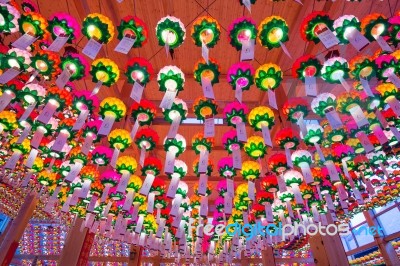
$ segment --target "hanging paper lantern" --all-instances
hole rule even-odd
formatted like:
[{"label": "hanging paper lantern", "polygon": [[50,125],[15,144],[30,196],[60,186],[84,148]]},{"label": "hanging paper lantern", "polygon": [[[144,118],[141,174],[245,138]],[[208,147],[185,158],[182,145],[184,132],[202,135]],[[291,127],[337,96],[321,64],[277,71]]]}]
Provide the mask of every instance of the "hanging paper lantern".
[{"label": "hanging paper lantern", "polygon": [[49,22],[48,30],[51,34],[53,39],[55,39],[58,37],[67,37],[68,35],[68,43],[72,43],[72,41],[78,39],[80,35],[80,26],[76,19],[72,16],[66,13],[56,13],[51,16],[48,22]]},{"label": "hanging paper lantern", "polygon": [[276,153],[272,155],[271,155],[268,160],[268,168],[275,173],[279,175],[286,171],[289,168],[287,164],[287,159],[284,153]]},{"label": "hanging paper lantern", "polygon": [[121,156],[117,159],[116,164],[116,168],[115,168],[118,173],[123,174],[127,173],[132,174],[136,171],[137,165],[136,159],[131,156]]},{"label": "hanging paper lantern", "polygon": [[126,77],[127,75],[128,81],[128,82],[132,84],[138,81],[141,85],[145,86],[152,78],[154,74],[154,71],[152,66],[149,61],[143,58],[138,57],[134,57],[130,59],[129,59],[126,65],[125,72]]},{"label": "hanging paper lantern", "polygon": [[[31,0],[23,0],[21,3],[21,8],[23,12],[36,12],[38,11],[38,7],[37,7],[36,3],[35,3]],[[13,2],[9,2],[12,4],[13,4]]]},{"label": "hanging paper lantern", "polygon": [[275,137],[275,141],[278,146],[282,149],[288,148],[289,149],[296,149],[296,148],[299,144],[299,136],[297,132],[296,132],[291,128],[283,128],[276,133]]},{"label": "hanging paper lantern", "polygon": [[[24,105],[27,105],[35,103],[41,103],[46,95],[46,89],[40,85],[34,83],[30,83],[25,85],[22,89],[18,91],[17,96],[18,94],[18,98],[22,99],[24,103]],[[3,93],[4,91],[4,86],[3,88]]]},{"label": "hanging paper lantern", "polygon": [[320,40],[318,37],[319,31],[323,30],[323,29],[327,28],[332,31],[333,31],[333,21],[330,19],[329,14],[323,11],[313,11],[312,13],[308,14],[306,18],[302,21],[300,28],[301,35],[304,41],[311,41],[315,43],[316,44],[320,42]]},{"label": "hanging paper lantern", "polygon": [[348,161],[354,158],[355,154],[354,150],[351,146],[339,143],[339,144],[333,146],[333,153],[336,158],[338,162],[341,162],[343,160]]},{"label": "hanging paper lantern", "polygon": [[40,14],[35,12],[25,12],[27,13],[22,13],[19,19],[18,18],[19,28],[19,32],[24,33],[22,34],[28,33],[40,39],[47,39],[45,38],[48,34],[47,30],[48,24],[47,20]]},{"label": "hanging paper lantern", "polygon": [[287,100],[283,106],[282,109],[283,114],[287,116],[289,120],[293,123],[297,123],[300,118],[305,118],[308,114],[309,110],[308,109],[308,101],[303,98],[299,97],[295,97]]},{"label": "hanging paper lantern", "polygon": [[18,137],[15,137],[10,140],[10,147],[9,147],[11,151],[21,153],[19,154],[25,155],[29,153],[31,149],[30,144],[30,140],[28,139],[24,139],[21,143],[17,143]]},{"label": "hanging paper lantern", "polygon": [[157,76],[157,80],[159,85],[159,90],[162,91],[170,91],[179,93],[179,91],[182,91],[184,86],[185,78],[184,74],[178,67],[174,66],[166,66],[162,68],[161,68]]},{"label": "hanging paper lantern", "polygon": [[386,81],[390,81],[390,77],[399,71],[397,70],[398,66],[398,59],[394,56],[390,54],[382,54],[375,58],[375,62],[377,66],[376,73],[379,80],[386,82]]},{"label": "hanging paper lantern", "polygon": [[297,185],[298,186],[300,186],[302,184],[303,178],[302,174],[300,172],[293,170],[287,170],[283,176],[287,186],[293,187]]},{"label": "hanging paper lantern", "polygon": [[171,16],[166,16],[159,20],[156,27],[156,34],[158,41],[159,45],[162,46],[168,45],[169,48],[174,49],[180,46],[184,41],[186,36],[186,32],[184,24],[178,18]]},{"label": "hanging paper lantern", "polygon": [[214,116],[218,114],[218,106],[215,100],[206,98],[207,97],[201,96],[194,101],[193,106],[193,110],[198,120],[204,121],[206,117],[210,116]]},{"label": "hanging paper lantern", "polygon": [[132,191],[136,193],[138,193],[141,187],[143,182],[142,181],[139,177],[135,175],[131,175],[129,181],[128,179],[128,184],[126,190],[127,192]]},{"label": "hanging paper lantern", "polygon": [[379,93],[385,102],[391,101],[389,100],[395,98],[397,99],[400,98],[399,96],[398,89],[396,86],[391,83],[383,83],[381,84],[380,84],[375,88]]},{"label": "hanging paper lantern", "polygon": [[348,73],[350,71],[347,60],[341,57],[332,57],[324,62],[324,63],[321,70],[321,76],[326,82],[331,83],[336,83],[340,84],[342,79],[343,80],[349,77]]},{"label": "hanging paper lantern", "polygon": [[323,129],[320,125],[314,124],[309,124],[311,125],[307,125],[307,132],[306,136],[302,137],[304,138],[304,142],[308,145],[313,145],[316,143],[321,143],[321,142],[323,138],[323,134],[324,130]]},{"label": "hanging paper lantern", "polygon": [[138,122],[140,126],[146,125],[150,125],[155,117],[156,115],[157,108],[152,102],[145,99],[141,99],[140,103],[134,102],[131,107],[131,116],[134,120]]},{"label": "hanging paper lantern", "polygon": [[186,176],[188,170],[187,166],[185,162],[178,159],[175,159],[174,162],[174,172],[172,173],[167,173],[167,176],[171,179],[175,177],[181,179],[185,176]]},{"label": "hanging paper lantern", "polygon": [[400,34],[399,36],[400,28],[400,16],[399,14],[395,14],[393,17],[389,18],[388,23],[389,21],[388,35],[387,37],[389,42],[391,43],[396,47],[397,47],[400,41]]},{"label": "hanging paper lantern", "polygon": [[86,139],[88,137],[92,138],[92,142],[97,142],[100,140],[101,136],[97,134],[101,126],[102,122],[101,120],[93,120],[95,121],[90,121],[85,124],[82,129],[82,137]]},{"label": "hanging paper lantern", "polygon": [[217,20],[216,20],[210,16],[201,16],[196,19],[193,23],[191,30],[191,36],[196,46],[202,47],[203,42],[209,49],[215,46],[219,40],[221,31],[220,26]]},{"label": "hanging paper lantern", "polygon": [[117,82],[119,78],[120,72],[119,74],[119,69],[117,64],[111,60],[106,58],[101,58],[92,62],[90,73],[92,76],[92,82],[96,83],[98,82],[102,82],[105,86],[109,87]]},{"label": "hanging paper lantern", "polygon": [[142,168],[142,176],[146,176],[149,174],[156,176],[160,173],[162,168],[162,164],[160,160],[158,158],[152,157],[149,157],[145,158],[143,167]]},{"label": "hanging paper lantern", "polygon": [[331,126],[327,125],[324,129],[324,138],[328,141],[327,143],[328,147],[334,142],[340,142],[345,141],[348,137],[347,133],[344,127],[344,126],[339,127],[335,129],[334,130]]},{"label": "hanging paper lantern", "polygon": [[312,100],[311,104],[311,108],[314,113],[322,117],[325,117],[325,114],[328,112],[336,109],[336,96],[330,93],[320,93],[316,98]]},{"label": "hanging paper lantern", "polygon": [[122,152],[132,144],[132,140],[128,131],[123,129],[113,129],[108,136],[108,140],[110,144],[110,146],[121,151]]},{"label": "hanging paper lantern", "polygon": [[196,64],[194,70],[194,77],[197,82],[201,84],[202,83],[202,79],[207,79],[213,85],[219,82],[219,77],[221,70],[221,68],[217,61],[211,58],[209,58],[208,64],[202,57]]},{"label": "hanging paper lantern", "polygon": [[171,152],[177,156],[178,156],[184,152],[186,148],[186,142],[185,138],[181,135],[180,134],[176,134],[175,138],[171,139],[166,137],[164,140],[164,150],[167,152]]},{"label": "hanging paper lantern", "polygon": [[117,26],[118,35],[117,38],[122,41],[123,37],[128,36],[135,39],[135,41],[133,45],[134,48],[138,48],[143,46],[147,41],[148,35],[148,30],[145,24],[142,20],[135,16],[128,15],[121,19],[119,26]]},{"label": "hanging paper lantern", "polygon": [[249,111],[246,105],[235,101],[234,102],[228,103],[225,107],[223,112],[224,116],[224,117],[227,121],[228,125],[231,126],[236,127],[237,124],[241,123],[246,121],[246,115],[247,115]]},{"label": "hanging paper lantern", "polygon": [[89,180],[92,182],[96,182],[94,181],[99,180],[100,176],[100,172],[97,170],[95,166],[91,165],[86,165],[81,169],[80,173],[79,173],[82,180]]},{"label": "hanging paper lantern", "polygon": [[58,54],[53,52],[40,50],[31,58],[31,67],[32,67],[37,70],[40,74],[46,77],[49,79],[53,78],[59,74],[60,72],[59,63],[60,65],[60,58]]},{"label": "hanging paper lantern", "polygon": [[230,157],[222,157],[218,162],[218,171],[221,177],[226,177],[224,178],[233,177],[236,175],[236,170],[233,166],[233,159]]},{"label": "hanging paper lantern", "polygon": [[231,23],[228,29],[229,40],[231,45],[237,49],[238,51],[242,49],[243,42],[247,42],[251,40],[251,39],[255,40],[257,36],[257,31],[255,22],[250,18],[243,17],[237,19]]},{"label": "hanging paper lantern", "polygon": [[374,13],[366,16],[362,19],[361,23],[362,33],[369,41],[373,41],[377,39],[378,37],[382,36],[386,36],[388,32],[389,23],[387,18],[383,15],[378,13]]},{"label": "hanging paper lantern", "polygon": [[246,153],[247,154],[254,159],[263,158],[267,152],[267,147],[264,143],[264,139],[262,137],[256,136],[252,136],[248,138],[246,144],[244,145],[244,149]]},{"label": "hanging paper lantern", "polygon": [[99,106],[99,102],[98,98],[94,95],[92,96],[90,91],[83,90],[79,91],[77,90],[73,92],[73,96],[74,96],[72,104],[72,109],[78,113],[85,110],[90,112],[91,113],[92,113],[97,110]]},{"label": "hanging paper lantern", "polygon": [[115,121],[119,121],[125,116],[126,112],[126,107],[124,103],[118,98],[112,97],[107,97],[100,103],[100,107],[99,114],[104,120],[107,117],[111,117],[115,118]]},{"label": "hanging paper lantern", "polygon": [[[248,204],[250,200],[250,199],[248,196],[249,189],[248,188],[248,183],[244,183],[237,186],[236,193],[238,200],[245,204],[245,206],[241,206],[246,208],[248,208]],[[236,209],[238,209],[237,207],[235,204]],[[240,209],[244,210],[242,208],[238,208]]]},{"label": "hanging paper lantern", "polygon": [[63,110],[65,106],[71,106],[72,104],[72,95],[68,91],[64,89],[60,89],[54,86],[53,87],[49,87],[47,91],[47,95],[45,99],[45,103],[50,102],[56,105],[57,107],[57,111],[59,111]]},{"label": "hanging paper lantern", "polygon": [[351,15],[343,15],[335,20],[333,24],[333,28],[335,29],[336,35],[336,36],[339,40],[341,44],[347,44],[349,43],[348,36],[355,30],[361,31],[361,24],[357,18],[355,16]]},{"label": "hanging paper lantern", "polygon": [[360,77],[364,79],[369,80],[375,75],[375,71],[377,67],[374,60],[373,61],[371,57],[368,56],[360,55],[353,58],[352,59],[349,64],[350,68],[350,73],[351,77],[357,79],[355,80],[360,80]]},{"label": "hanging paper lantern", "polygon": [[44,170],[40,172],[37,177],[37,180],[41,185],[49,187],[53,186],[55,184],[57,177],[57,173],[54,173],[47,170]]},{"label": "hanging paper lantern", "polygon": [[259,67],[256,71],[255,76],[255,83],[257,87],[258,88],[263,91],[267,91],[268,89],[273,90],[275,90],[280,84],[282,80],[283,74],[280,67],[278,65],[271,63],[267,63],[269,64],[264,64]]},{"label": "hanging paper lantern", "polygon": [[187,105],[182,99],[176,98],[175,98],[173,103],[170,109],[163,109],[164,120],[165,120],[170,123],[171,123],[178,117],[182,118],[181,119],[181,122],[186,119],[188,111],[188,109]]},{"label": "hanging paper lantern", "polygon": [[12,5],[0,3],[0,16],[2,17],[3,21],[3,22],[0,26],[0,32],[9,33],[13,33],[18,31],[18,20],[20,17],[20,12],[14,7]]},{"label": "hanging paper lantern", "polygon": [[227,80],[230,85],[231,85],[233,90],[237,90],[235,89],[239,88],[242,90],[249,90],[250,86],[254,84],[254,80],[253,77],[255,72],[253,66],[250,64],[246,62],[240,62],[234,64],[228,69],[227,76]]},{"label": "hanging paper lantern", "polygon": [[88,62],[85,57],[79,54],[75,53],[68,53],[68,54],[62,57],[61,56],[61,61],[60,68],[63,70],[68,69],[71,75],[69,80],[72,81],[76,80],[80,80],[88,75],[89,75],[89,70],[90,68]]},{"label": "hanging paper lantern", "polygon": [[157,144],[159,140],[159,137],[156,131],[150,128],[143,128],[137,132],[135,138],[135,142],[138,146],[139,149],[145,149],[146,151],[153,150]]},{"label": "hanging paper lantern", "polygon": [[245,180],[250,181],[254,181],[254,180],[259,178],[261,172],[261,168],[259,163],[252,161],[244,161],[242,164],[241,174]]},{"label": "hanging paper lantern", "polygon": [[101,174],[100,179],[101,183],[103,184],[105,188],[104,187],[102,198],[104,199],[108,196],[110,189],[111,188],[116,186],[120,180],[122,176],[113,170],[106,170]]},{"label": "hanging paper lantern", "polygon": [[[196,158],[193,163],[193,170],[195,174],[199,177],[200,176],[199,167],[199,158]],[[208,158],[207,167],[207,172],[205,174],[210,177],[213,171],[213,166],[214,168],[213,162],[209,159]]]},{"label": "hanging paper lantern", "polygon": [[299,79],[304,82],[306,77],[316,77],[320,76],[320,72],[322,67],[321,63],[315,56],[311,55],[306,55],[299,57],[294,63],[292,69],[292,76],[295,78]]},{"label": "hanging paper lantern", "polygon": [[98,42],[106,44],[111,41],[114,35],[115,28],[111,20],[107,17],[101,14],[97,13],[93,13],[86,16],[83,21],[82,28],[82,34],[86,36],[89,39],[96,39]]},{"label": "hanging paper lantern", "polygon": [[349,91],[351,92],[344,92],[337,96],[337,105],[336,110],[341,113],[344,114],[350,114],[350,109],[358,105],[362,107],[363,106],[361,98],[359,93],[354,91]]},{"label": "hanging paper lantern", "polygon": [[269,107],[263,106],[259,106],[254,108],[250,111],[250,112],[248,116],[248,121],[251,126],[257,131],[261,131],[263,126],[268,127],[270,130],[275,123],[274,122],[275,117],[273,112]]},{"label": "hanging paper lantern", "polygon": [[3,61],[0,67],[1,69],[12,68],[16,68],[21,71],[26,70],[30,71],[32,69],[30,68],[31,62],[31,54],[27,51],[16,48],[13,48],[8,50],[6,55],[4,55],[2,61]]},{"label": "hanging paper lantern", "polygon": [[[260,188],[261,186],[262,191],[267,192],[273,193],[277,192],[279,188],[278,183],[277,177],[276,176],[272,174],[269,174],[262,178],[262,179],[260,183]],[[284,159],[286,160],[286,156]]]},{"label": "hanging paper lantern", "polygon": [[269,50],[280,47],[282,43],[283,43],[289,40],[289,36],[288,33],[289,29],[286,21],[282,17],[278,16],[271,16],[264,19],[260,24],[258,28],[258,39],[261,45],[268,48]]},{"label": "hanging paper lantern", "polygon": [[229,155],[230,154],[234,151],[233,150],[241,149],[243,147],[243,143],[238,141],[237,135],[237,131],[235,130],[232,130],[225,132],[222,138],[222,143],[224,147],[224,149],[228,151]]}]

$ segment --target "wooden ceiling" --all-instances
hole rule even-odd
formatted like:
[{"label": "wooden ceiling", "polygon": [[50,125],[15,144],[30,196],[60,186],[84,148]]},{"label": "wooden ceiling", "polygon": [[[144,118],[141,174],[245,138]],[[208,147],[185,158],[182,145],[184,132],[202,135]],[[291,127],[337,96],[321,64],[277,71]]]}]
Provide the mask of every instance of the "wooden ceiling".
[{"label": "wooden ceiling", "polygon": [[[193,22],[197,17],[207,15],[211,16],[219,22],[221,27],[221,37],[216,47],[210,49],[210,57],[215,58],[221,66],[222,72],[220,83],[214,86],[214,92],[219,106],[220,118],[225,104],[234,100],[234,93],[226,80],[226,74],[229,67],[240,60],[240,53],[229,44],[227,29],[234,19],[244,16],[249,16],[258,24],[265,18],[272,15],[278,15],[284,18],[289,26],[289,40],[286,45],[293,58],[289,58],[280,48],[269,51],[257,43],[255,49],[255,59],[250,63],[256,68],[265,63],[272,62],[278,64],[284,72],[284,80],[281,86],[277,91],[278,106],[282,106],[288,97],[299,96],[305,96],[302,84],[291,77],[291,67],[295,59],[304,54],[312,54],[324,57],[326,50],[322,44],[307,43],[302,40],[299,30],[302,21],[310,12],[324,10],[330,14],[331,18],[335,19],[344,14],[353,14],[360,19],[372,12],[378,12],[390,17],[397,8],[400,1],[394,0],[364,0],[360,2],[351,2],[344,0],[328,1],[302,0],[303,6],[293,0],[287,0],[283,2],[274,2],[267,0],[259,0],[253,5],[251,14],[236,0],[124,0],[120,3],[115,0],[75,0],[43,1],[37,0],[40,11],[47,19],[55,12],[68,12],[81,22],[90,13],[101,13],[109,17],[116,27],[125,15],[135,15],[146,22],[149,32],[149,38],[147,43],[144,47],[131,50],[127,56],[113,51],[119,41],[115,38],[109,44],[104,45],[97,58],[108,57],[117,63],[122,72],[129,57],[139,56],[148,59],[153,66],[156,74],[165,65],[176,65],[185,73],[186,81],[184,89],[178,96],[188,103],[189,110],[189,117],[194,117],[191,107],[194,99],[202,95],[202,88],[193,78],[193,69],[195,64],[201,57],[201,48],[195,46],[190,36],[190,31]],[[159,46],[155,34],[155,28],[158,21],[166,15],[171,15],[181,19],[186,28],[186,39],[182,46],[175,49],[174,58],[167,56],[164,47]],[[100,99],[110,96],[120,97],[129,108],[133,101],[129,97],[132,85],[127,83],[124,74],[112,88],[103,87],[98,95]],[[227,152],[222,148],[221,139],[223,133],[230,129],[226,124],[216,126],[216,146],[210,155],[215,165],[213,176],[208,179],[215,186],[219,178],[216,169],[217,161],[222,157],[227,156]],[[259,105],[268,104],[266,93],[260,91],[253,85],[250,91],[244,92],[243,99],[250,109]],[[146,87],[143,97],[159,105],[164,93],[159,91],[157,81],[153,80]],[[189,170],[188,176],[184,179],[190,188],[197,179],[191,169],[196,155],[189,149],[179,157],[187,163]],[[203,125],[182,125],[179,129],[179,133],[185,137],[189,145],[194,134],[203,131]],[[162,141],[166,135],[170,125],[162,122],[160,118],[151,127],[158,132]],[[334,47],[339,50],[340,54],[348,60],[356,54],[356,50],[350,46]],[[95,85],[89,77],[84,81],[76,82],[77,89],[92,90]],[[321,81],[318,89],[326,91],[342,91],[342,87],[327,85]],[[153,154],[164,162],[165,154],[161,142]],[[115,127],[126,127],[129,131],[133,125],[128,121],[116,123]],[[139,152],[135,146],[124,153],[139,157]],[[85,45],[87,40],[84,36],[75,47],[80,51]],[[273,139],[275,132],[283,125],[278,121],[271,134]],[[216,198],[217,192],[213,191],[210,202]],[[253,135],[253,130],[248,126],[248,136]],[[277,110],[275,115],[277,121],[279,115],[286,120]],[[371,46],[369,52],[375,51],[377,46]],[[157,116],[162,117],[160,108]],[[243,161],[248,156],[243,154]],[[239,176],[236,180],[243,180]]]}]

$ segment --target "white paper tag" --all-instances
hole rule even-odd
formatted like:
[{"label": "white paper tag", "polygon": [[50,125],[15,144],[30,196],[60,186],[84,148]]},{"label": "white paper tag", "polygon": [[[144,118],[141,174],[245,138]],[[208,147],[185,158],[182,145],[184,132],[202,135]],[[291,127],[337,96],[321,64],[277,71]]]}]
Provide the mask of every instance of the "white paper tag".
[{"label": "white paper tag", "polygon": [[297,123],[300,129],[300,131],[302,135],[303,139],[305,135],[306,136],[308,132],[307,128],[304,122],[303,116],[302,116],[298,119]]},{"label": "white paper tag", "polygon": [[167,90],[160,104],[160,108],[166,109],[170,109],[171,108],[176,96],[177,92],[178,91],[169,91]]},{"label": "white paper tag", "polygon": [[204,137],[206,138],[210,137],[214,137],[215,135],[215,129],[214,118],[212,117],[210,118],[206,118],[204,124]]},{"label": "white paper tag", "polygon": [[208,65],[209,63],[209,50],[207,46],[203,41],[202,44],[202,56],[204,60],[205,60]]},{"label": "white paper tag", "polygon": [[24,139],[25,140],[27,138],[31,130],[31,126],[29,125],[27,125],[24,129],[23,131],[19,137],[17,141],[18,144],[22,143]]},{"label": "white paper tag", "polygon": [[400,132],[396,129],[398,128],[392,127],[390,127],[390,129],[395,137],[396,137],[397,140],[400,141]]},{"label": "white paper tag", "polygon": [[248,181],[248,194],[249,198],[253,201],[255,201],[255,183],[251,181]]},{"label": "white paper tag", "polygon": [[115,121],[115,117],[113,116],[106,116],[101,125],[99,129],[98,134],[102,136],[107,136],[110,132],[112,129],[113,125]]},{"label": "white paper tag", "polygon": [[368,80],[364,79],[360,77],[360,81],[363,88],[363,89],[367,95],[367,96],[371,97],[375,97],[374,96],[370,88],[370,86]]},{"label": "white paper tag", "polygon": [[226,179],[227,185],[227,195],[232,198],[234,198],[234,184],[232,179],[228,178]]},{"label": "white paper tag", "polygon": [[181,120],[181,116],[175,116],[173,120],[167,135],[167,138],[175,138],[177,134]]},{"label": "white paper tag", "polygon": [[139,192],[141,195],[146,196],[147,196],[150,190],[156,176],[148,174],[146,177],[145,181],[144,181],[142,186]]},{"label": "white paper tag", "polygon": [[95,205],[96,207],[96,201],[97,203],[98,197],[95,195],[93,195],[88,205],[87,210],[90,212],[94,211]]},{"label": "white paper tag", "polygon": [[18,48],[22,50],[26,50],[27,48],[28,47],[34,43],[38,38],[36,38],[33,36],[27,33],[26,33],[23,35],[14,42],[12,44],[13,47]]},{"label": "white paper tag", "polygon": [[202,196],[205,196],[206,194],[207,188],[207,184],[208,176],[204,174],[201,174],[200,177],[198,189],[198,194]]},{"label": "white paper tag", "polygon": [[91,228],[90,229],[90,233],[96,233],[100,223],[99,221],[94,221],[94,222]]},{"label": "white paper tag", "polygon": [[273,146],[270,133],[269,128],[263,125],[262,128],[262,133],[264,141],[265,144],[271,147],[273,147]]},{"label": "white paper tag", "polygon": [[123,210],[125,211],[129,211],[131,209],[134,197],[135,192],[130,190],[126,195],[125,201],[123,206]]},{"label": "white paper tag", "polygon": [[8,159],[5,165],[5,168],[8,169],[15,169],[15,167],[21,156],[21,152],[17,151],[18,152],[14,152],[12,156]]},{"label": "white paper tag", "polygon": [[147,213],[153,213],[154,209],[154,205],[155,195],[154,193],[149,193],[148,197],[147,198]]},{"label": "white paper tag", "polygon": [[[26,120],[30,115],[35,108],[36,106],[36,102],[35,102],[31,104],[25,109],[25,110],[23,114],[20,118],[19,121],[21,122]],[[0,103],[1,105],[1,101],[0,99]],[[2,110],[1,108],[0,106],[0,110]]]},{"label": "white paper tag", "polygon": [[291,153],[290,149],[285,147],[285,153],[287,161],[287,165],[291,168],[293,168],[293,163],[291,159]]},{"label": "white paper tag", "polygon": [[230,195],[225,195],[224,200],[224,208],[225,214],[231,214],[232,212],[232,197],[228,196]]},{"label": "white paper tag", "polygon": [[390,107],[394,112],[397,116],[400,116],[400,102],[395,98],[391,98],[386,102],[388,103]]},{"label": "white paper tag", "polygon": [[83,166],[83,165],[79,163],[74,163],[76,164],[71,165],[71,170],[68,174],[64,180],[69,182],[73,182],[76,177],[77,177],[81,170]]},{"label": "white paper tag", "polygon": [[69,203],[71,198],[71,194],[67,199],[62,207],[61,212],[64,212],[65,213],[69,211],[69,205],[70,207]]},{"label": "white paper tag", "polygon": [[57,108],[57,107],[49,102],[48,102],[38,117],[37,120],[41,122],[46,125],[49,121],[55,112]]},{"label": "white paper tag", "polygon": [[272,208],[270,203],[266,203],[265,208],[266,218],[268,223],[272,223],[273,221],[273,215]]},{"label": "white paper tag", "polygon": [[204,197],[201,197],[200,215],[200,216],[205,217],[207,216],[208,212],[208,198],[203,196]]},{"label": "white paper tag", "polygon": [[66,143],[67,143],[68,136],[67,133],[61,132],[60,132],[55,141],[52,147],[51,146],[51,150],[59,152],[61,152],[61,151]]},{"label": "white paper tag", "polygon": [[89,113],[89,110],[82,110],[79,115],[78,118],[75,123],[72,130],[77,131],[81,129],[85,123]]},{"label": "white paper tag", "polygon": [[21,71],[17,69],[11,68],[7,70],[1,75],[0,76],[0,84],[5,84],[13,79],[21,73]]},{"label": "white paper tag", "polygon": [[313,178],[311,170],[309,166],[308,165],[306,166],[302,166],[301,169],[303,174],[304,180],[307,184],[310,184],[314,182],[314,178]]},{"label": "white paper tag", "polygon": [[130,177],[130,173],[124,173],[121,178],[118,184],[117,188],[117,192],[125,193],[125,191],[127,187]]},{"label": "white paper tag", "polygon": [[25,187],[28,186],[29,182],[30,181],[33,174],[32,172],[27,172],[27,173],[24,178],[22,182],[21,187]]},{"label": "white paper tag", "polygon": [[130,51],[134,44],[136,40],[135,38],[131,38],[126,36],[122,38],[122,39],[118,44],[114,50],[115,51],[125,54],[128,54],[129,50]]},{"label": "white paper tag", "polygon": [[349,111],[356,123],[359,128],[360,128],[366,125],[369,125],[368,119],[365,116],[363,111],[359,105],[357,105],[349,109]]},{"label": "white paper tag", "polygon": [[82,146],[81,151],[83,154],[88,155],[89,152],[93,143],[93,137],[88,135],[89,136],[86,136],[84,143]]},{"label": "white paper tag", "polygon": [[166,155],[165,168],[165,173],[174,173],[174,164],[176,156],[175,153],[168,151]]},{"label": "white paper tag", "polygon": [[237,84],[236,83],[235,92],[235,98],[241,103],[242,103],[243,93],[242,87]]},{"label": "white paper tag", "polygon": [[360,131],[361,132],[358,132],[356,136],[360,141],[360,142],[364,148],[366,153],[368,153],[374,150],[374,146],[371,143],[367,136],[364,132]]},{"label": "white paper tag", "polygon": [[171,210],[170,213],[171,216],[176,217],[179,215],[179,209],[181,205],[182,199],[182,197],[180,196],[176,196],[173,201],[172,204]]},{"label": "white paper tag", "polygon": [[277,176],[278,186],[280,192],[284,192],[287,191],[286,183],[285,182],[283,177],[281,176]]},{"label": "white paper tag", "polygon": [[338,113],[334,110],[327,113],[326,112],[326,117],[328,120],[331,126],[334,130],[339,128],[343,126],[342,121],[341,121]]},{"label": "white paper tag", "polygon": [[387,128],[388,124],[388,123],[380,111],[380,110],[377,109],[375,112],[375,115],[378,119],[383,128]]},{"label": "white paper tag", "polygon": [[93,60],[95,59],[100,50],[102,46],[102,44],[93,39],[90,39],[82,51],[83,55],[84,54]]},{"label": "white paper tag", "polygon": [[139,216],[139,218],[137,222],[137,224],[135,228],[135,233],[139,233],[138,234],[141,232],[144,219],[144,217],[143,216]]},{"label": "white paper tag", "polygon": [[200,156],[198,170],[199,173],[205,173],[207,172],[208,162],[209,152],[207,151],[201,151],[200,154]]},{"label": "white paper tag", "polygon": [[278,110],[276,99],[276,96],[274,91],[270,89],[267,90],[268,95],[269,105],[273,108],[277,110]]},{"label": "white paper tag", "polygon": [[350,85],[348,84],[346,80],[345,80],[341,77],[339,77],[340,82],[343,87],[344,87],[347,92],[349,92],[351,89]]},{"label": "white paper tag", "polygon": [[384,39],[382,36],[378,36],[376,39],[377,42],[384,52],[385,51],[391,53],[393,52],[393,50],[389,45]]},{"label": "white paper tag", "polygon": [[255,48],[254,50],[255,44],[255,39],[250,39],[246,41],[243,41],[242,43],[242,47],[241,52],[240,61],[253,60],[254,58],[254,54]]},{"label": "white paper tag", "polygon": [[135,102],[140,103],[143,93],[144,89],[144,85],[143,87],[139,82],[134,82],[133,86],[131,91],[130,98],[132,98]]},{"label": "white paper tag", "polygon": [[400,88],[400,79],[397,75],[393,74],[391,74],[388,78],[388,80],[398,88]]},{"label": "white paper tag", "polygon": [[146,152],[146,151],[145,147],[142,147],[140,153],[139,163],[143,168]]},{"label": "white paper tag", "polygon": [[326,27],[320,31],[317,36],[326,48],[328,49],[340,43],[338,39],[335,35],[329,28]]},{"label": "white paper tag", "polygon": [[368,45],[369,43],[368,39],[360,33],[357,29],[353,28],[351,32],[347,36],[347,38],[353,47],[360,51]]},{"label": "white paper tag", "polygon": [[164,231],[166,221],[165,219],[161,219],[160,221],[160,225],[159,223],[156,234],[156,238],[159,238],[159,240],[162,236],[162,234]]},{"label": "white paper tag", "polygon": [[206,98],[215,99],[215,97],[213,89],[211,82],[212,81],[207,78],[201,78],[201,83],[203,91],[203,93]]},{"label": "white paper tag", "polygon": [[331,160],[325,162],[325,166],[326,166],[329,173],[330,179],[333,183],[334,182],[340,181],[339,175],[335,165]]},{"label": "white paper tag", "polygon": [[167,197],[170,198],[174,198],[178,187],[179,181],[179,177],[173,176],[175,177],[172,177],[167,193]]},{"label": "white paper tag", "polygon": [[28,168],[32,168],[34,162],[38,154],[38,150],[34,149],[31,149],[31,151],[26,161],[25,167],[26,166]]},{"label": "white paper tag", "polygon": [[68,81],[70,80],[71,74],[68,68],[64,68],[64,69],[61,73],[57,78],[56,83],[57,87],[62,88],[60,89],[64,88]]},{"label": "white paper tag", "polygon": [[354,188],[353,191],[356,199],[359,204],[364,204],[364,201],[360,192],[357,188]]},{"label": "white paper tag", "polygon": [[70,200],[69,205],[75,206],[78,202],[79,200],[79,196],[81,189],[82,188],[75,188],[75,189]]},{"label": "white paper tag", "polygon": [[284,43],[280,42],[279,42],[282,49],[285,54],[291,59],[292,59],[292,57],[289,51]]},{"label": "white paper tag", "polygon": [[99,92],[101,87],[103,83],[103,82],[99,80],[96,84],[94,88],[91,93],[90,97],[95,95],[99,93],[97,92]]},{"label": "white paper tag", "polygon": [[318,92],[317,91],[316,77],[314,76],[305,76],[305,91],[307,96],[313,96],[313,97],[317,96]]},{"label": "white paper tag", "polygon": [[69,38],[69,36],[57,36],[57,37],[47,49],[48,51],[59,52],[61,49],[67,42]]},{"label": "white paper tag", "polygon": [[251,1],[249,0],[243,0],[243,3],[250,13],[251,13]]},{"label": "white paper tag", "polygon": [[386,136],[380,126],[374,126],[373,131],[374,134],[382,145],[383,145],[388,142],[388,140]]}]

